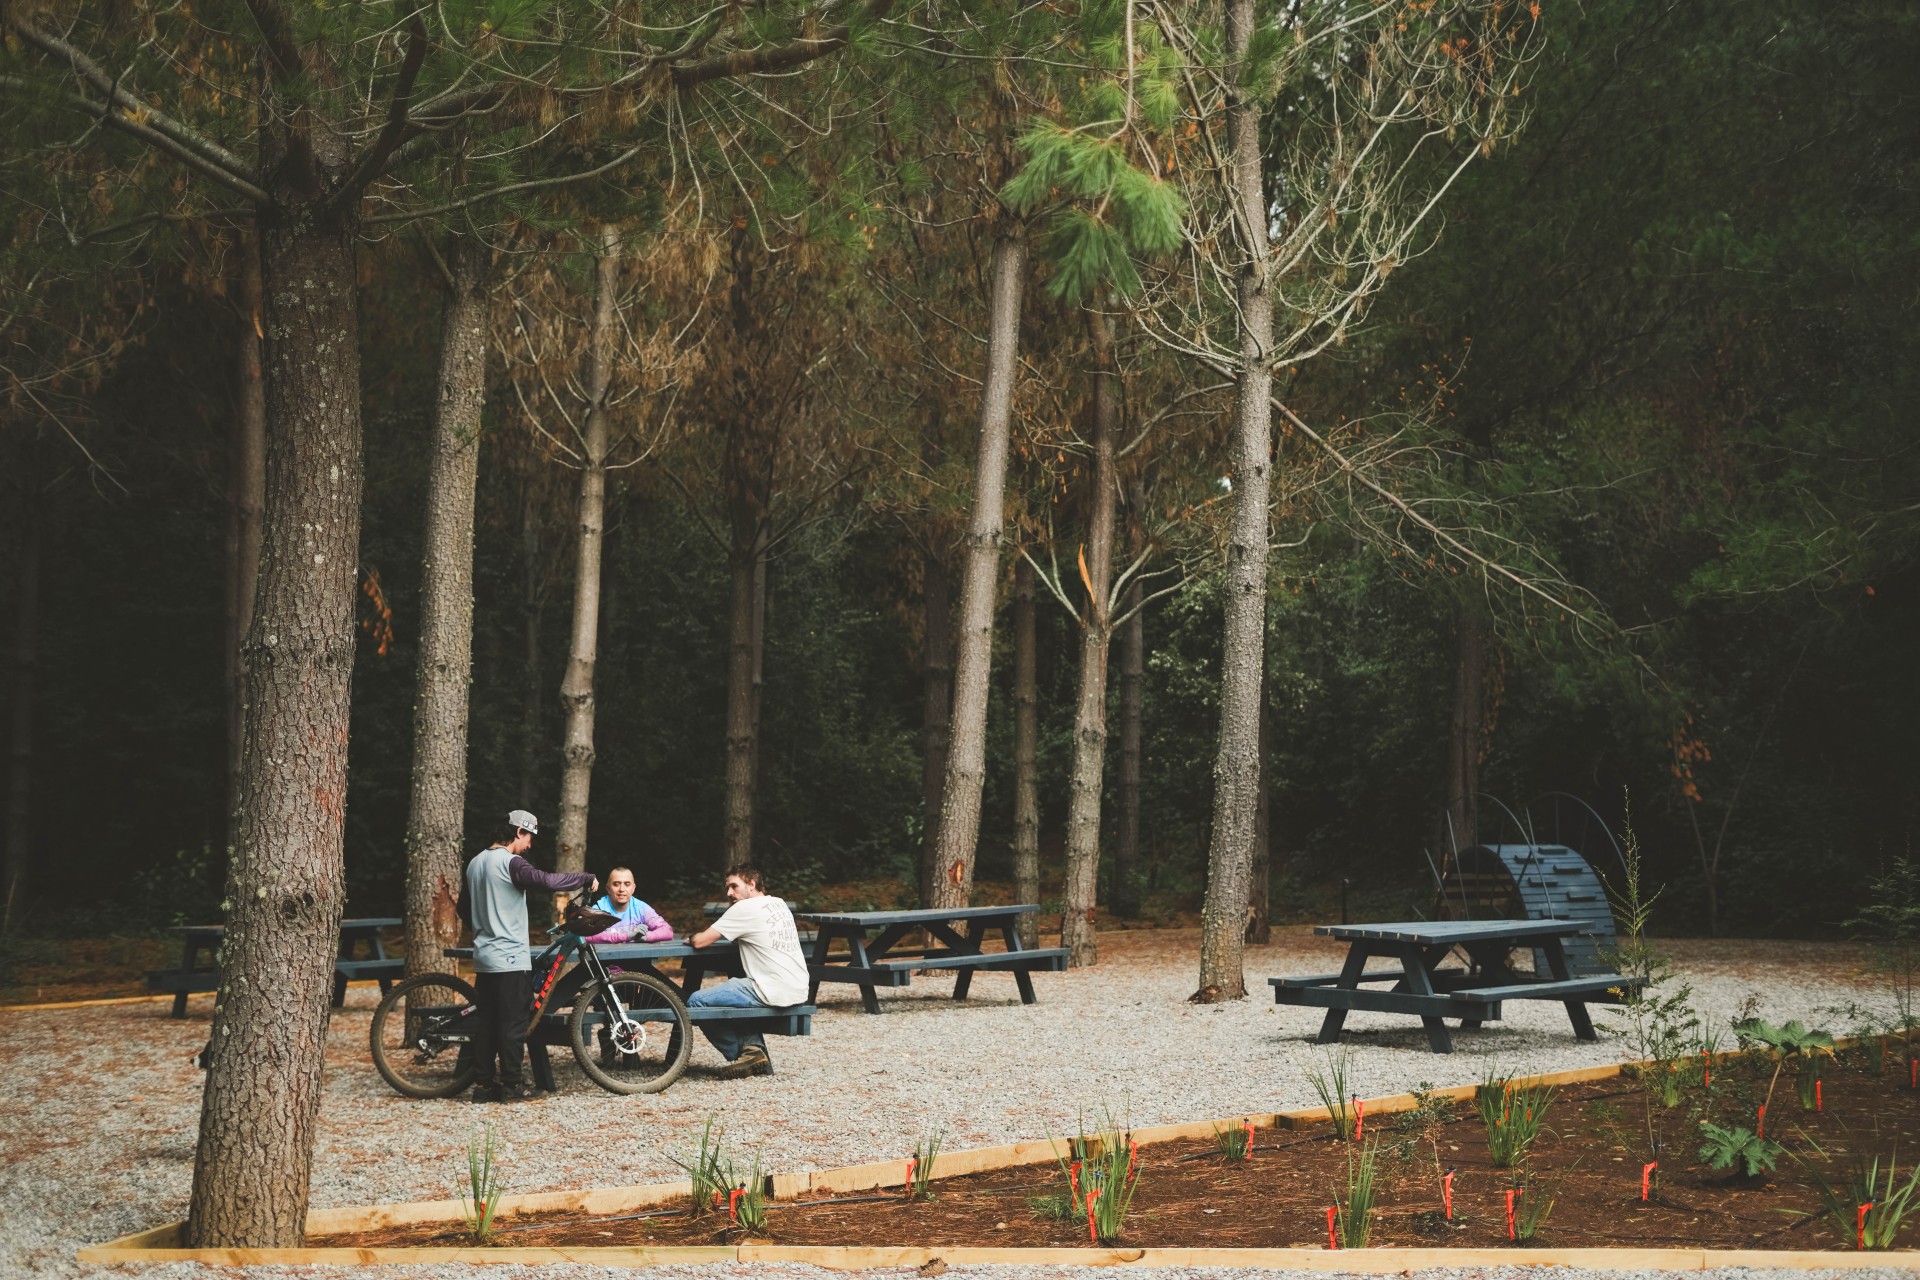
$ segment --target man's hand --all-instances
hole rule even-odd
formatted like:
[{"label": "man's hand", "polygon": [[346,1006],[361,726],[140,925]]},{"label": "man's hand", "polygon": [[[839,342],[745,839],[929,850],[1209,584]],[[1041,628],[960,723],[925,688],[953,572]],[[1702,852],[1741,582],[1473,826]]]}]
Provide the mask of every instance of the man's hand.
[{"label": "man's hand", "polygon": [[589,893],[597,892],[600,886],[597,876],[593,876],[589,888]]},{"label": "man's hand", "polygon": [[712,945],[723,937],[716,928],[708,928],[693,935],[689,940],[692,946],[696,948],[703,948]]}]

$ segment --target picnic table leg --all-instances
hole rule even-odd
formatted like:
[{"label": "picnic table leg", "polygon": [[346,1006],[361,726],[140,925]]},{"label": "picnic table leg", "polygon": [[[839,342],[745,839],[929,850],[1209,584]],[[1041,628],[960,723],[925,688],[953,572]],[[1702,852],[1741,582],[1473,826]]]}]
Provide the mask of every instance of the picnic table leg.
[{"label": "picnic table leg", "polygon": [[[194,969],[200,948],[189,934],[183,940],[183,958],[181,966],[182,970],[190,972]],[[182,990],[174,994],[170,1015],[174,1019],[185,1019],[189,992]]]},{"label": "picnic table leg", "polygon": [[[981,945],[987,928],[981,922],[975,921],[969,931],[964,925],[954,931],[952,936],[958,940],[958,945],[951,943],[958,950],[971,954],[978,954],[983,950]],[[953,999],[962,1000],[967,998],[975,969],[962,967],[957,973]]]},{"label": "picnic table leg", "polygon": [[[1539,947],[1547,960],[1550,976],[1555,980],[1569,980],[1570,973],[1562,940],[1558,937],[1549,937],[1540,940]],[[1573,999],[1563,1002],[1577,1039],[1594,1042],[1598,1037],[1584,1000]]]},{"label": "picnic table leg", "polygon": [[[1349,952],[1344,962],[1340,976],[1334,986],[1349,991],[1357,990],[1371,949],[1365,940],[1355,940],[1350,943]],[[1321,1029],[1315,1040],[1318,1045],[1338,1043],[1348,1009],[1331,1006],[1324,1015]]]},{"label": "picnic table leg", "polygon": [[807,1003],[817,1004],[821,979],[817,970],[826,966],[828,962],[832,939],[837,933],[825,924],[816,925],[816,933],[811,968],[815,970],[810,980]]},{"label": "picnic table leg", "polygon": [[334,975],[332,1007],[336,1009],[343,1008],[348,986],[347,974],[336,967]]},{"label": "picnic table leg", "polygon": [[[1434,959],[1424,947],[1408,946],[1396,949],[1405,977],[1400,985],[1417,994],[1429,996],[1437,995],[1431,969]],[[1437,1054],[1450,1054],[1453,1049],[1450,1034],[1443,1017],[1436,1015],[1420,1015],[1429,1040],[1430,1050]]]},{"label": "picnic table leg", "polygon": [[[861,928],[849,933],[847,937],[851,952],[850,962],[857,968],[868,969],[871,964],[865,939],[865,929]],[[870,980],[858,984],[865,1012],[877,1015],[880,1011],[876,988]]]},{"label": "picnic table leg", "polygon": [[[1035,993],[1030,969],[1021,966],[1013,971],[1022,1003],[1027,1006],[1036,1003],[1037,998]],[[1007,950],[1011,952],[1023,950],[1017,924],[1019,917],[1006,917],[1001,927],[1002,936]]]},{"label": "picnic table leg", "polygon": [[536,1087],[548,1093],[557,1092],[557,1084],[548,1052],[548,1046],[544,1041],[529,1039],[526,1045],[529,1069]]}]

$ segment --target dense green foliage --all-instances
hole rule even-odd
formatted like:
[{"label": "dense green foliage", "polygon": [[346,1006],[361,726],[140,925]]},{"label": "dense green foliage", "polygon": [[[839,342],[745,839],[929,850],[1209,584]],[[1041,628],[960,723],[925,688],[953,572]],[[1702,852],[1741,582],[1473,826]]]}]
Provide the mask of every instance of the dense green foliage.
[{"label": "dense green foliage", "polygon": [[[1276,913],[1323,914],[1341,877],[1356,880],[1356,910],[1402,911],[1430,901],[1460,604],[1486,596],[1499,643],[1481,788],[1518,809],[1545,791],[1582,795],[1615,825],[1628,790],[1668,928],[1818,932],[1853,914],[1860,884],[1910,850],[1920,810],[1920,539],[1914,299],[1920,295],[1920,12],[1889,0],[1835,7],[1797,0],[1691,6],[1600,0],[1582,11],[1549,9],[1524,132],[1473,167],[1447,198],[1447,223],[1336,355],[1281,393],[1310,421],[1384,433],[1410,402],[1440,402],[1443,416],[1407,428],[1445,461],[1401,476],[1410,493],[1472,495],[1482,517],[1591,594],[1609,625],[1585,628],[1416,554],[1393,557],[1351,531],[1349,499],[1328,487],[1281,512],[1267,635]],[[108,892],[117,925],[212,914],[226,826],[221,584],[228,312],[168,256],[145,261],[150,322],[92,399],[89,443],[116,486],[70,457],[47,502],[33,772],[34,912]],[[780,889],[800,895],[819,879],[911,878],[920,832],[918,591],[870,494],[847,493],[840,513],[785,542],[770,565],[758,843]],[[726,645],[726,560],[678,492],[643,465],[620,474],[610,512],[593,803],[593,861],[634,863],[643,894],[702,887],[719,839]],[[367,500],[361,558],[392,610],[393,645],[364,644],[356,671],[347,860],[353,911],[391,910],[400,900],[426,441],[440,302],[403,242],[367,249]],[[557,690],[566,651],[569,495],[551,484],[531,569],[521,515],[526,469],[497,402],[481,473],[469,814],[473,832],[510,805],[550,811],[559,785]],[[1220,582],[1203,574],[1148,614],[1144,840],[1157,888],[1197,890],[1206,848],[1222,606]],[[1121,246],[1164,252],[1178,201],[1099,140],[1040,123],[1027,133],[1023,198],[1065,226],[1112,191],[1118,230],[1050,267],[1057,296],[1137,281]],[[1060,830],[1075,656],[1071,619],[1041,610],[1042,831]],[[981,874],[1003,876],[1011,824],[1010,701],[996,687]],[[881,412],[892,371],[840,350],[829,413]],[[844,242],[839,289],[858,288],[860,225],[834,205],[816,220]],[[814,187],[769,159],[769,180],[799,209]],[[928,180],[921,160],[889,159],[905,198]],[[1144,71],[1142,107],[1159,127],[1173,109]],[[1485,809],[1481,837],[1516,837],[1503,812]],[[1289,440],[1280,468],[1310,466],[1308,446]],[[1037,299],[1028,328],[1067,325]]]}]

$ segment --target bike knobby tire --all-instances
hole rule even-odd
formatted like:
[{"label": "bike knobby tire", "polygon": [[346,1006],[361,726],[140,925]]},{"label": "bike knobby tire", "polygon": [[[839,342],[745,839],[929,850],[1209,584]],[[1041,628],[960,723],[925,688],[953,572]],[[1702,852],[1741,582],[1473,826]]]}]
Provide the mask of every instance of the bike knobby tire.
[{"label": "bike knobby tire", "polygon": [[691,1055],[691,1021],[684,1001],[669,984],[649,974],[622,972],[582,992],[574,1006],[568,1024],[574,1054],[584,1072],[599,1086],[617,1094],[656,1093],[668,1088],[683,1072]]},{"label": "bike knobby tire", "polygon": [[369,1033],[373,1062],[381,1076],[401,1095],[416,1098],[452,1097],[470,1086],[477,1073],[470,1044],[477,1021],[474,988],[457,976],[430,972],[403,981],[386,994],[375,1011]]}]

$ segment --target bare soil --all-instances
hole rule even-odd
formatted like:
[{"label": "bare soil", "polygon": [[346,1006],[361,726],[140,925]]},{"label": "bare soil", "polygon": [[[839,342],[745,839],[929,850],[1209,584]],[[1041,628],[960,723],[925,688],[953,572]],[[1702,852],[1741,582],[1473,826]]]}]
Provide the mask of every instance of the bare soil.
[{"label": "bare soil", "polygon": [[[1509,1241],[1504,1200],[1516,1173],[1492,1166],[1484,1127],[1468,1103],[1376,1119],[1365,1127],[1379,1158],[1373,1246],[1501,1246],[1844,1249],[1855,1243],[1823,1214],[1814,1172],[1843,1188],[1855,1156],[1920,1158],[1920,1092],[1908,1088],[1908,1069],[1896,1044],[1882,1074],[1879,1048],[1854,1050],[1825,1070],[1821,1111],[1802,1111],[1789,1068],[1772,1096],[1767,1129],[1789,1147],[1773,1176],[1753,1181],[1708,1169],[1698,1158],[1700,1119],[1750,1126],[1772,1069],[1754,1061],[1716,1065],[1709,1089],[1693,1081],[1681,1106],[1663,1109],[1628,1079],[1565,1087],[1552,1100],[1544,1131],[1524,1162],[1528,1196],[1553,1202],[1534,1238]],[[1359,1150],[1322,1125],[1260,1132],[1249,1159],[1227,1160],[1208,1142],[1166,1143],[1140,1149],[1136,1194],[1119,1245],[1130,1247],[1326,1247],[1326,1208],[1346,1196],[1348,1169]],[[810,1198],[769,1205],[766,1228],[752,1237],[784,1244],[945,1247],[1070,1247],[1091,1245],[1085,1218],[1053,1219],[1039,1202],[1063,1196],[1068,1179],[1049,1163],[936,1181],[931,1200],[909,1203],[899,1192]],[[682,1208],[660,1213],[594,1218],[568,1213],[504,1219],[493,1243],[504,1246],[683,1245],[739,1242],[747,1236],[720,1209],[692,1218]],[[418,1246],[468,1242],[461,1227],[430,1224],[309,1240],[312,1246]],[[1651,1198],[1641,1200],[1642,1165],[1653,1158],[1649,1124],[1662,1142]],[[1454,1169],[1452,1222],[1442,1212],[1441,1176]]]}]

